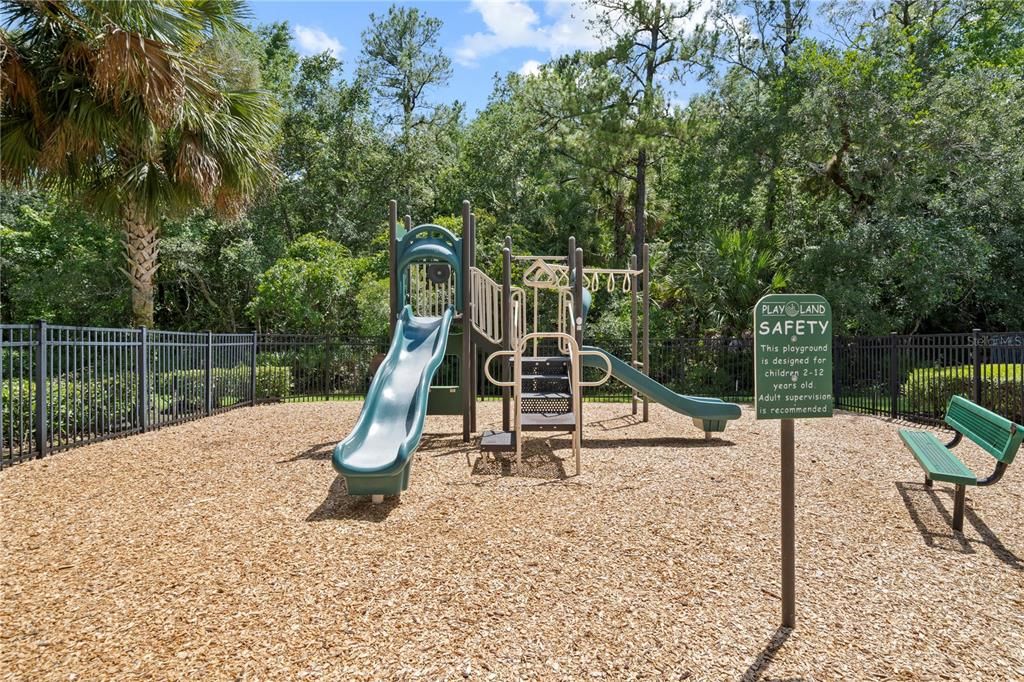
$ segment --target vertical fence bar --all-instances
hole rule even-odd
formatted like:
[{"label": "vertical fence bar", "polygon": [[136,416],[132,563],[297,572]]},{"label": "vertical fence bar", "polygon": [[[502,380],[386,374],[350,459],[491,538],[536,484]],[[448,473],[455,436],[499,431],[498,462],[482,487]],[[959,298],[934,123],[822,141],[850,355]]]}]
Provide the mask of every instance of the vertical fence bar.
[{"label": "vertical fence bar", "polygon": [[833,347],[833,400],[835,409],[842,409],[841,391],[840,390],[841,385],[842,361],[842,353],[843,341],[842,337],[838,337],[834,340]]},{"label": "vertical fence bar", "polygon": [[47,453],[47,340],[48,331],[46,321],[41,319],[36,322],[37,344],[37,353],[35,369],[36,395],[36,441],[37,457],[44,457]]},{"label": "vertical fence bar", "polygon": [[205,414],[208,415],[212,414],[213,408],[213,335],[212,331],[206,331],[206,338],[205,374],[204,379]]},{"label": "vertical fence bar", "polygon": [[982,401],[982,385],[981,368],[982,366],[981,357],[980,336],[981,330],[975,327],[972,331],[972,343],[971,341],[973,360],[972,393],[972,401],[980,405]]},{"label": "vertical fence bar", "polygon": [[149,428],[149,392],[148,369],[147,328],[143,325],[139,330],[139,346],[137,352],[137,395],[138,427],[141,432],[146,432]]},{"label": "vertical fence bar", "polygon": [[257,368],[258,336],[257,331],[252,331],[251,348],[250,384],[250,404],[254,406],[256,402]]},{"label": "vertical fence bar", "polygon": [[894,419],[898,416],[899,382],[899,362],[897,341],[898,341],[896,332],[892,332],[889,337],[888,347],[889,353],[889,395],[890,403],[889,416]]}]

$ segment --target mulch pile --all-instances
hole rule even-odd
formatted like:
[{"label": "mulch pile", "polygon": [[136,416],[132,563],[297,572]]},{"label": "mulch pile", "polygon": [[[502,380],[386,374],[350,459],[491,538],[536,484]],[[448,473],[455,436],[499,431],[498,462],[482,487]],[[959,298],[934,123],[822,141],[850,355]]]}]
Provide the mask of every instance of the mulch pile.
[{"label": "mulch pile", "polygon": [[[716,441],[706,442],[689,420],[653,404],[650,423],[639,423],[624,404],[586,404],[583,473],[575,477],[569,437],[531,434],[522,471],[501,462],[482,462],[475,448],[461,442],[461,417],[431,417],[404,496],[380,505],[348,496],[330,466],[330,450],[353,426],[360,404],[335,402],[249,407],[165,430],[85,447],[0,471],[0,515],[3,519],[0,616],[0,675],[7,679],[255,678],[266,679],[682,679],[705,680],[1024,679],[1024,461],[990,489],[969,489],[964,535],[951,532],[952,485],[924,489],[921,472],[896,435],[897,426],[878,419],[847,415],[797,422],[798,626],[793,632],[779,629],[779,424],[755,421],[748,411]],[[984,476],[995,461],[969,444],[957,451]],[[500,422],[497,402],[480,405],[481,430]]]}]

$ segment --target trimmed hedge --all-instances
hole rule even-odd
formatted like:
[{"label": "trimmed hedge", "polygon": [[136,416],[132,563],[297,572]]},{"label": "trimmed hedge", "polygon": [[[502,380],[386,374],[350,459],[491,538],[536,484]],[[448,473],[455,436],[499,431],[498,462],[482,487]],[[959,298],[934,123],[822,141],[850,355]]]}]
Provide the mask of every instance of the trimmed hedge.
[{"label": "trimmed hedge", "polygon": [[[47,419],[50,431],[57,440],[64,441],[78,434],[111,434],[131,430],[137,427],[138,384],[134,374],[87,381],[55,376],[47,381]],[[0,385],[0,421],[6,438],[28,442],[36,436],[35,381],[5,378]],[[188,370],[176,373],[158,373],[150,378],[150,407],[159,412],[167,410],[175,400],[188,406],[185,411],[200,411],[204,410],[205,370]],[[250,365],[241,365],[231,368],[213,368],[214,407],[227,407],[249,399]],[[279,366],[258,366],[256,376],[257,399],[289,397],[292,393],[292,368]]]},{"label": "trimmed hedge", "polygon": [[[77,434],[81,435],[96,432],[116,433],[131,429],[136,425],[137,393],[138,388],[134,375],[88,381],[78,381],[68,378],[55,377],[47,381],[47,420],[50,432],[59,440],[66,440]],[[5,434],[13,440],[19,438],[25,442],[34,438],[36,429],[35,400],[35,381],[5,379],[1,388],[3,404],[0,417]]]},{"label": "trimmed hedge", "polygon": [[[907,412],[939,416],[944,415],[947,404],[953,395],[960,395],[969,399],[973,398],[973,366],[966,365],[937,368],[924,368],[913,370],[901,388],[901,398]],[[1024,414],[1024,402],[1022,398],[1022,384],[1024,380],[1024,368],[1018,364],[986,364],[981,366],[981,405],[1008,418],[1019,421]]]},{"label": "trimmed hedge", "polygon": [[[202,409],[204,399],[206,374],[204,369],[193,369],[183,371],[158,373],[151,380],[150,391],[152,396],[164,399],[168,402],[175,401],[196,402],[195,409]],[[250,369],[249,364],[240,364],[233,367],[214,367],[212,373],[212,384],[214,407],[228,406],[249,398]],[[256,389],[257,399],[289,397],[292,393],[293,383],[291,367],[271,365],[258,365],[256,369]]]}]

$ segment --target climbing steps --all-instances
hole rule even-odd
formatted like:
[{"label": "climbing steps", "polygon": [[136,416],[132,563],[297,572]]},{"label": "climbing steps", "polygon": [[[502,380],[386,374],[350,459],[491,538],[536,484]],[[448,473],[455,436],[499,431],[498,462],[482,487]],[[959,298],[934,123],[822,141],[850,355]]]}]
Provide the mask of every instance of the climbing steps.
[{"label": "climbing steps", "polygon": [[[522,357],[521,398],[519,408],[521,412],[520,427],[523,431],[574,432],[576,428],[576,416],[573,410],[574,401],[571,389],[569,358],[564,356],[546,357]],[[480,442],[481,451],[490,452],[507,452],[516,450],[517,433],[505,431],[485,431]],[[511,368],[514,359],[509,357],[508,361]]]}]

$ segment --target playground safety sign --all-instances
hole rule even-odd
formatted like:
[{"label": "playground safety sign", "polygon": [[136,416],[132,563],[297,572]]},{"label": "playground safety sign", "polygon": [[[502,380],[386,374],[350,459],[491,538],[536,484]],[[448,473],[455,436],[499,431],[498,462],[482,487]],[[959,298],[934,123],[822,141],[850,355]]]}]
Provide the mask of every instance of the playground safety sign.
[{"label": "playground safety sign", "polygon": [[832,358],[832,317],[830,304],[817,294],[769,294],[760,299],[754,309],[754,326],[755,406],[757,419],[785,419],[831,417],[833,413]]},{"label": "playground safety sign", "polygon": [[780,419],[780,511],[782,625],[790,629],[796,626],[796,607],[795,452],[794,418],[831,417],[833,412],[832,371],[832,317],[830,304],[817,294],[770,294],[761,298],[754,307],[754,327],[755,405],[756,419]]}]

